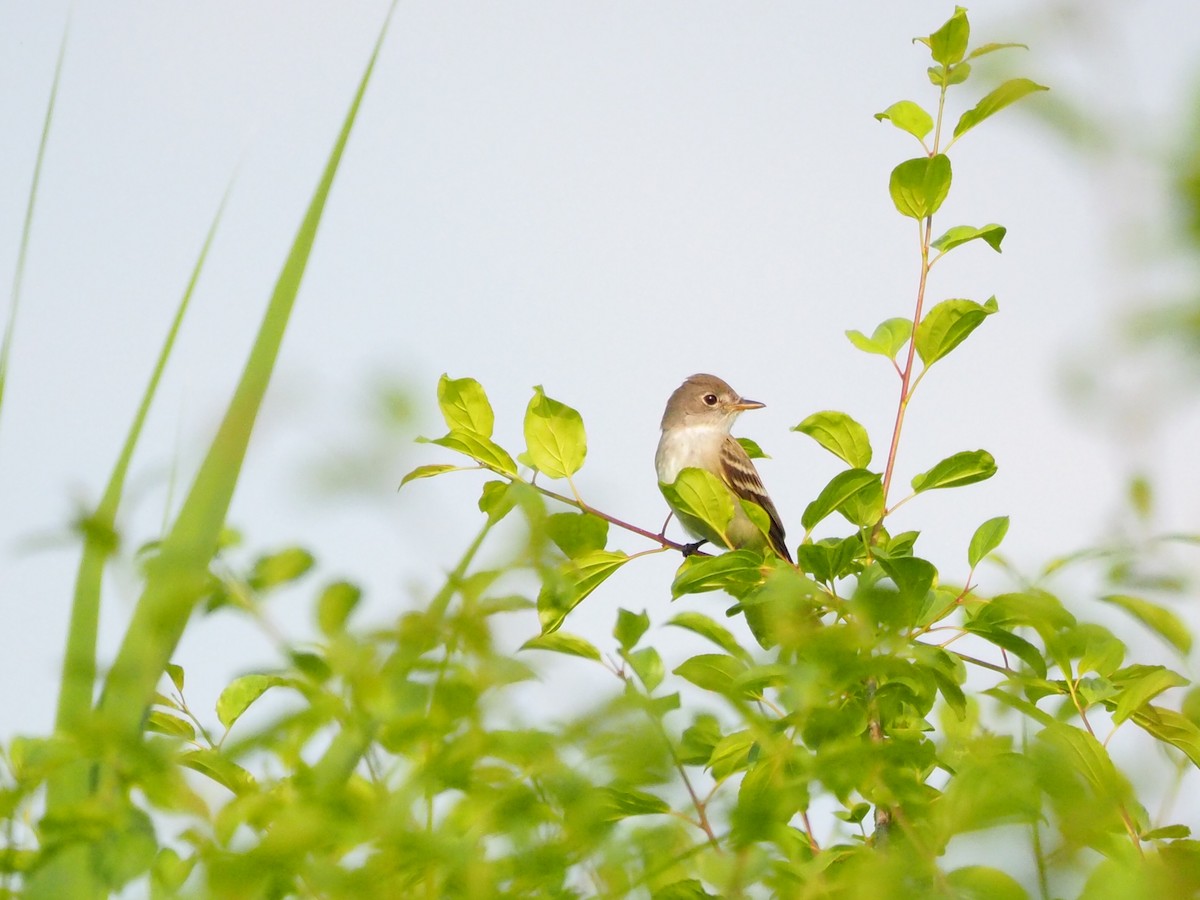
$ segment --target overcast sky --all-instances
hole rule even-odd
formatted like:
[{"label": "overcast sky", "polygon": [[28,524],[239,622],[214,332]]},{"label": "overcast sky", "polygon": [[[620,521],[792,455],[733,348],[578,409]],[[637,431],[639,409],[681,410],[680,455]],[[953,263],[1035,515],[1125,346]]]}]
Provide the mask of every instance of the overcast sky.
[{"label": "overcast sky", "polygon": [[[687,374],[710,370],[768,406],[739,423],[773,458],[760,471],[796,541],[802,508],[838,469],[835,459],[789,428],[817,409],[844,409],[868,426],[881,466],[898,388],[888,364],[853,351],[842,332],[910,314],[918,274],[914,227],[891,207],[887,175],[917,144],[873,115],[900,98],[930,104],[926,50],[909,39],[933,30],[954,10],[951,3],[453,3],[401,2],[342,163],[231,515],[255,552],[301,542],[318,553],[320,576],[267,608],[283,634],[309,635],[314,587],[322,577],[351,576],[369,587],[365,618],[381,623],[429,593],[477,528],[480,476],[465,474],[393,488],[419,462],[453,461],[447,452],[411,440],[443,431],[432,401],[440,372],[481,379],[497,407],[497,438],[516,452],[532,384],[581,411],[589,432],[589,458],[577,484],[592,504],[656,531],[665,514],[651,463],[664,400]],[[123,550],[105,596],[102,657],[110,660],[137,594],[127,554],[153,536],[188,482],[241,368],[260,316],[386,13],[387,2],[122,2],[75,5],[35,218],[0,434],[0,682],[7,686],[0,737],[50,728],[78,548],[66,524],[100,494],[214,211],[232,180],[229,205],[131,474]],[[1025,570],[1111,535],[1128,469],[1145,464],[1164,487],[1161,527],[1195,530],[1200,490],[1193,463],[1200,432],[1195,411],[1136,394],[1142,419],[1121,430],[1063,390],[1066,362],[1115,364],[1102,340],[1115,315],[1145,295],[1141,220],[1158,222],[1163,187],[1126,159],[1097,166],[1031,114],[1039,97],[986,123],[954,149],[955,185],[937,225],[1000,223],[1010,228],[1002,256],[972,245],[937,267],[929,298],[997,296],[1001,311],[925,380],[910,413],[897,472],[901,483],[956,450],[988,448],[1000,465],[991,482],[910,502],[893,526],[923,530],[919,548],[950,580],[965,576],[965,544],[975,526],[992,515],[1012,515],[1006,551]],[[1037,2],[976,3],[970,10],[976,40],[1028,42],[1006,62],[1152,147],[1166,147],[1195,83],[1200,17],[1193,3]],[[10,282],[53,69],[71,4],[0,2],[0,284]],[[180,649],[193,707],[209,710],[225,678],[279,661],[266,637],[228,613],[197,622]],[[677,560],[661,555],[627,568],[588,600],[565,626],[605,646],[616,605],[649,609],[656,626],[672,614],[667,588]],[[388,431],[372,416],[371,393],[386,382],[406,385],[419,405],[411,423]],[[1085,591],[1068,581],[1062,588],[1081,616],[1097,614]],[[567,661],[557,692],[599,676]],[[537,629],[532,614],[509,623],[514,647]],[[709,595],[681,602],[719,614],[721,603]],[[953,113],[974,103],[982,88],[968,84]],[[647,549],[635,536],[613,535],[615,547]],[[329,493],[330,471],[356,490]],[[982,590],[1005,586],[991,569]]]}]

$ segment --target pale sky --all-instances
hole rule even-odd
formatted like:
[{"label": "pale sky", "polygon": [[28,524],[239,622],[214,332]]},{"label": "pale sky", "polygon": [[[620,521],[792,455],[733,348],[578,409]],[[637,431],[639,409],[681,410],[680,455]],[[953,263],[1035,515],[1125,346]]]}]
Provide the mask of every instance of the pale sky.
[{"label": "pale sky", "polygon": [[[692,372],[711,371],[767,406],[738,425],[774,457],[759,469],[796,541],[802,509],[840,467],[792,427],[817,409],[844,409],[868,426],[881,465],[894,411],[897,379],[884,361],[855,352],[842,333],[911,313],[917,266],[914,226],[895,212],[886,191],[889,170],[920,148],[874,114],[901,98],[931,104],[926,51],[908,39],[932,31],[954,11],[951,3],[401,3],[338,175],[231,515],[254,553],[300,542],[318,554],[319,573],[267,609],[284,635],[311,635],[311,604],[321,580],[349,575],[369,588],[362,621],[384,622],[429,594],[477,529],[480,475],[460,474],[394,489],[415,464],[454,461],[447,451],[410,442],[443,431],[433,399],[439,373],[479,378],[493,397],[500,443],[520,451],[522,415],[534,383],[582,412],[590,440],[578,487],[595,506],[656,531],[666,512],[652,473],[659,418],[668,394]],[[124,516],[126,554],[110,577],[102,627],[102,660],[110,660],[137,594],[127,554],[157,533],[169,503],[177,504],[237,377],[275,279],[377,36],[388,3],[266,2],[76,4],[39,195],[0,433],[0,682],[7,686],[0,738],[50,729],[78,550],[65,525],[100,495],[214,211],[233,180],[225,217],[134,464]],[[1160,415],[1158,396],[1137,395],[1138,429],[1115,430],[1063,392],[1065,362],[1115,363],[1101,342],[1115,314],[1143,295],[1139,221],[1160,223],[1161,187],[1129,161],[1092,165],[1031,115],[1038,97],[987,122],[954,148],[955,186],[935,225],[1002,223],[1009,228],[1002,255],[964,246],[935,271],[929,298],[997,296],[1001,311],[928,376],[912,406],[897,471],[901,483],[957,450],[988,448],[1000,464],[993,481],[908,503],[892,527],[922,529],[919,547],[949,581],[966,575],[965,546],[975,525],[997,514],[1013,517],[1004,550],[1025,570],[1103,539],[1119,519],[1124,476],[1134,461],[1148,466],[1163,487],[1161,527],[1195,531],[1200,488],[1193,471],[1200,424],[1194,405]],[[1020,73],[1128,128],[1148,148],[1164,148],[1195,84],[1200,18],[1194,3],[1036,2],[972,4],[974,41],[1025,41],[1006,61]],[[0,283],[9,284],[54,65],[71,4],[0,2]],[[267,638],[228,612],[196,622],[178,652],[194,707],[209,711],[224,680],[279,661]],[[570,617],[565,627],[606,648],[616,605],[648,610],[656,626],[672,615],[668,586],[678,559],[663,554],[625,568]],[[420,407],[415,421],[391,433],[370,425],[370,386],[389,379],[406,383]],[[613,689],[580,664],[539,659],[562,674],[528,702],[548,707]],[[330,496],[314,487],[313,472],[339,466],[361,476],[357,494]],[[1100,616],[1083,582],[1061,585],[1080,617]],[[505,625],[514,647],[537,630],[532,614]],[[720,617],[721,601],[707,594],[680,602]],[[971,83],[953,100],[956,116],[984,92]],[[615,532],[611,544],[632,552],[648,545]],[[985,593],[1006,586],[994,568],[980,584]]]}]

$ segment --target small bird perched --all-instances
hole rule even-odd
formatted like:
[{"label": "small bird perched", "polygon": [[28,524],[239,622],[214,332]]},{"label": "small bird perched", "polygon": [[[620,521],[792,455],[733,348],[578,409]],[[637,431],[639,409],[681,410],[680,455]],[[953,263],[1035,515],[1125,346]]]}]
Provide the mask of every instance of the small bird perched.
[{"label": "small bird perched", "polygon": [[[752,501],[765,511],[769,519],[769,544],[776,554],[789,562],[793,560],[786,546],[784,530],[779,515],[746,451],[730,433],[731,426],[742,411],[762,408],[765,404],[743,398],[724,381],[710,374],[697,374],[690,377],[670,396],[661,423],[662,432],[655,458],[658,481],[664,484],[673,484],[684,468],[699,468],[710,472],[729,488],[735,498]],[[733,517],[725,535],[717,534],[703,522],[671,507],[686,530],[699,539],[730,548],[760,548],[765,542],[762,533],[736,502]]]}]

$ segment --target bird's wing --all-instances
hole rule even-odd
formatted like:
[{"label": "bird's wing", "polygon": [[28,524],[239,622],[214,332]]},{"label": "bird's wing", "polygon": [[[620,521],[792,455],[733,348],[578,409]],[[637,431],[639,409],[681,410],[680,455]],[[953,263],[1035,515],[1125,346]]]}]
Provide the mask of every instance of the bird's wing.
[{"label": "bird's wing", "polygon": [[722,478],[737,497],[751,501],[761,507],[770,519],[769,540],[777,555],[790,562],[794,562],[786,546],[784,529],[777,511],[766,491],[754,465],[742,446],[734,437],[728,435],[721,446],[720,461]]}]

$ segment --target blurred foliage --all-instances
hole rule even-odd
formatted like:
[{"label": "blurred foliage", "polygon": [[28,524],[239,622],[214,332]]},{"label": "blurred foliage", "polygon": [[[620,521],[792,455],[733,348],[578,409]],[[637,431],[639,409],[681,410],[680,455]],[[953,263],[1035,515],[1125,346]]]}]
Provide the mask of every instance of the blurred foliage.
[{"label": "blurred foliage", "polygon": [[[1125,634],[1081,619],[1041,578],[992,595],[976,584],[976,568],[999,553],[1009,519],[993,516],[961,539],[966,581],[944,582],[940,564],[919,554],[919,532],[891,533],[886,519],[901,504],[991,478],[998,463],[985,449],[963,450],[930,464],[895,501],[891,476],[905,411],[930,367],[962,349],[999,309],[995,299],[926,301],[927,277],[941,255],[971,246],[999,250],[1005,227],[954,225],[936,238],[931,221],[953,185],[949,148],[1006,106],[1045,89],[1018,77],[989,90],[949,128],[945,96],[969,81],[973,59],[1018,45],[971,43],[963,9],[926,38],[936,112],[904,99],[878,115],[918,142],[922,154],[895,167],[888,192],[920,236],[922,278],[914,313],[847,336],[861,352],[888,359],[903,388],[894,433],[878,461],[865,428],[844,411],[816,411],[794,428],[847,465],[804,509],[796,566],[752,548],[708,556],[590,506],[573,483],[588,451],[583,416],[536,387],[524,418],[525,447],[515,454],[493,440],[495,415],[482,384],[442,376],[437,399],[448,432],[425,443],[458,456],[412,470],[402,483],[464,470],[481,473],[480,528],[436,594],[379,628],[356,621],[362,590],[350,580],[318,582],[319,560],[304,546],[277,548],[240,567],[217,555],[229,540],[223,517],[254,415],[230,418],[171,529],[142,553],[145,592],[98,706],[72,707],[52,736],[16,738],[3,751],[0,895],[94,897],[135,889],[157,897],[730,897],[865,898],[1186,897],[1200,895],[1200,845],[1165,806],[1156,813],[1107,749],[1116,732],[1178,778],[1200,763],[1200,694],[1179,671],[1194,643],[1183,621],[1140,589],[1177,590],[1183,583],[1155,576],[1152,541],[1053,560],[1043,575],[1097,557],[1109,566],[1098,599],[1162,644],[1159,660],[1134,660]],[[263,602],[277,591],[308,590],[317,639],[282,647],[280,666],[232,680],[209,713],[188,705],[188,672],[169,661],[191,614],[260,617]],[[644,555],[687,550],[670,588],[672,598],[711,592],[749,622],[758,646],[748,646],[715,617],[690,609],[658,623],[619,588],[620,572]],[[521,702],[539,656],[549,652],[596,673],[595,703],[553,722]],[[273,301],[291,303],[355,109],[356,100]],[[721,534],[735,511],[719,480],[694,478],[672,501]],[[573,634],[570,614],[596,590],[619,602],[609,634]],[[657,645],[665,627],[689,633],[707,646],[669,670]],[[479,551],[500,523],[520,521],[524,539],[484,565]],[[498,649],[497,631],[514,616],[538,629],[515,655]],[[261,399],[274,357],[247,366],[248,389]],[[610,545],[615,532],[637,535],[652,547],[633,555]],[[1130,493],[1139,515],[1153,508],[1149,484]],[[263,331],[277,348],[287,311]],[[1000,854],[966,838],[982,834],[1011,852]],[[403,394],[386,405],[406,421]]]}]

